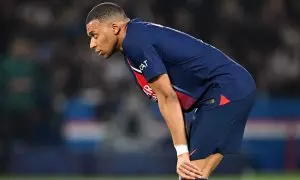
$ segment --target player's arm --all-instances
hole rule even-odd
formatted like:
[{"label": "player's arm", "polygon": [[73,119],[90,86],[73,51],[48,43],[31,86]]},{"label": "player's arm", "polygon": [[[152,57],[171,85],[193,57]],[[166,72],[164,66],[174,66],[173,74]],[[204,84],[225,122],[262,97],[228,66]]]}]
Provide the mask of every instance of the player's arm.
[{"label": "player's arm", "polygon": [[177,166],[177,172],[179,176],[185,179],[195,179],[201,177],[201,174],[198,168],[190,162],[189,157],[187,146],[187,142],[184,122],[182,110],[177,96],[171,85],[170,80],[166,73],[160,75],[155,78],[149,83],[151,87],[157,96],[159,108],[165,120],[171,134],[173,141],[175,147],[177,152],[178,157]]},{"label": "player's arm", "polygon": [[187,145],[187,141],[186,137],[185,128],[182,110],[177,96],[171,85],[170,80],[167,74],[162,74],[150,82],[150,85],[153,90],[156,94],[157,95],[159,108],[166,122],[169,129],[175,146],[180,145]]},{"label": "player's arm", "polygon": [[140,62],[140,68],[150,85],[152,89],[156,94],[158,101],[159,108],[165,120],[171,134],[172,138],[177,154],[177,172],[179,176],[185,179],[195,179],[200,176],[200,172],[198,168],[190,162],[188,150],[184,123],[182,110],[177,96],[172,86],[166,69],[163,63],[159,54],[153,46],[147,46],[144,50],[144,61]]},{"label": "player's arm", "polygon": [[[157,95],[159,108],[169,128],[173,141],[174,145],[186,145],[187,143],[184,123],[182,111],[179,101],[175,92],[172,86],[166,69],[163,63],[159,54],[153,46],[148,45],[143,49],[145,61],[139,62],[142,71],[149,83],[151,87],[156,94]],[[184,149],[187,151],[187,148]]]}]

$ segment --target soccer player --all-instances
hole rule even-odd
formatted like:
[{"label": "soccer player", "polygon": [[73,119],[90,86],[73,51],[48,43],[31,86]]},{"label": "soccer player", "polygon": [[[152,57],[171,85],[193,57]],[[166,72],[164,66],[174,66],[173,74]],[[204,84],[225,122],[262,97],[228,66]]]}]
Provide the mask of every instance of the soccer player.
[{"label": "soccer player", "polygon": [[[114,53],[118,51],[122,52],[124,56],[124,61],[128,66],[141,90],[151,99],[156,101],[169,129],[177,155],[177,173],[181,179],[207,179],[221,161],[224,155],[238,153],[242,140],[247,118],[254,101],[256,85],[248,71],[216,48],[187,34],[171,28],[138,19],[129,19],[121,7],[113,3],[106,2],[97,5],[89,12],[86,21],[87,34],[90,38],[90,47],[97,53],[105,58],[109,58]],[[186,125],[184,119],[184,112],[196,111],[190,125]]]}]

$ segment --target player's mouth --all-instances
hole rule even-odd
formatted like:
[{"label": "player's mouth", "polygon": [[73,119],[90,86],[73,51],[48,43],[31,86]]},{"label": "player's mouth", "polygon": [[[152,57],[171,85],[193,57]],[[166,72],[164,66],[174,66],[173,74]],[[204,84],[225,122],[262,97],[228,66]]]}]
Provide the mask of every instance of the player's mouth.
[{"label": "player's mouth", "polygon": [[101,50],[99,51],[94,51],[99,55],[103,55],[104,54]]}]

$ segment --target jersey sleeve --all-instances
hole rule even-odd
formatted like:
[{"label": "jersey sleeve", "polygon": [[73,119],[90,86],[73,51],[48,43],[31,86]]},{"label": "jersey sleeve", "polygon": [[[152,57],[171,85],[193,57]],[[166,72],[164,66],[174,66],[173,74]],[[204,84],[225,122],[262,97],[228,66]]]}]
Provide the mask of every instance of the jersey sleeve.
[{"label": "jersey sleeve", "polygon": [[149,82],[153,81],[152,80],[160,75],[168,73],[163,62],[161,58],[158,53],[152,45],[149,45],[151,46],[147,46],[144,50],[143,48],[144,57],[144,61],[143,59],[141,63],[140,61],[139,69],[140,69],[147,80]]}]

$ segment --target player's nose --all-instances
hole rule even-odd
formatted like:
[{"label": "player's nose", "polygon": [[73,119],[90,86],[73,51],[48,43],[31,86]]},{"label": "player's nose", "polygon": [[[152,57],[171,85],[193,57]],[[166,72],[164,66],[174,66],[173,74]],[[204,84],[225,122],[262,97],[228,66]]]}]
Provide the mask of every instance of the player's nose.
[{"label": "player's nose", "polygon": [[90,49],[94,49],[96,47],[96,43],[92,40],[90,42]]}]

